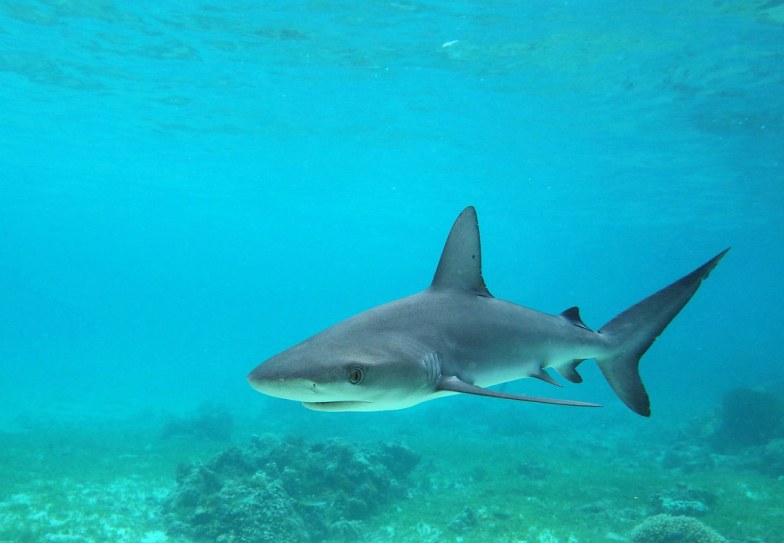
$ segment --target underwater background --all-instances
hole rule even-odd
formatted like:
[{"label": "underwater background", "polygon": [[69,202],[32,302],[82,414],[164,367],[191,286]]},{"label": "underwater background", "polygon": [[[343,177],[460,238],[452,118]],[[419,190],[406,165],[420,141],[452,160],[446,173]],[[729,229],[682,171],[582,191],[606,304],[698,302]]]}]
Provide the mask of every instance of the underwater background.
[{"label": "underwater background", "polygon": [[[428,542],[784,542],[784,365],[781,361],[784,243],[784,1],[762,1],[338,1],[222,2],[74,0],[0,0],[0,542]],[[592,361],[580,366],[586,382],[557,389],[531,378],[506,385],[505,391],[602,403],[604,408],[587,410],[456,396],[397,411],[374,413],[320,413],[252,391],[244,378],[259,362],[322,329],[367,308],[426,288],[453,220],[466,205],[476,205],[482,234],[485,280],[495,296],[553,314],[578,304],[585,322],[594,328],[732,245],[724,261],[643,359],[641,371],[652,399],[653,417],[637,417],[616,398]]]}]

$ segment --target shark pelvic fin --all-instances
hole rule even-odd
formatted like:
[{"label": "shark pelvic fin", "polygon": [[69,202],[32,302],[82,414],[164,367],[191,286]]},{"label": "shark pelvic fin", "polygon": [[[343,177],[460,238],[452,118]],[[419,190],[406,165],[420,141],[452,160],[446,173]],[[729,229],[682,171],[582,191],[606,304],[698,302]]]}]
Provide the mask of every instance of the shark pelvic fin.
[{"label": "shark pelvic fin", "polygon": [[455,376],[446,377],[442,376],[438,381],[436,387],[436,391],[448,391],[467,394],[520,401],[568,406],[583,407],[602,407],[598,404],[576,401],[547,398],[531,396],[512,394],[484,388],[467,383]]},{"label": "shark pelvic fin", "polygon": [[555,380],[551,374],[547,372],[544,368],[540,368],[537,372],[531,374],[530,377],[538,379],[550,384],[559,387],[563,386]]},{"label": "shark pelvic fin", "polygon": [[492,297],[486,286],[481,273],[481,249],[477,215],[474,208],[469,205],[458,217],[453,225],[440,258],[431,286],[435,289],[443,289],[447,288],[469,290],[480,296]]}]

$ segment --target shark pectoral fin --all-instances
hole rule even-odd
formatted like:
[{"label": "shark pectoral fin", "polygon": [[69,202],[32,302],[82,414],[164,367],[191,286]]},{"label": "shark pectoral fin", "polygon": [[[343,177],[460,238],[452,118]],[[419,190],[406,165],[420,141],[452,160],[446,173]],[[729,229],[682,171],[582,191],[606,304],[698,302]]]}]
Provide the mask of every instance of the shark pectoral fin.
[{"label": "shark pectoral fin", "polygon": [[560,405],[580,407],[602,407],[598,404],[576,401],[547,398],[512,394],[484,388],[467,383],[455,376],[442,377],[437,381],[436,390],[441,391],[446,391],[511,400]]}]

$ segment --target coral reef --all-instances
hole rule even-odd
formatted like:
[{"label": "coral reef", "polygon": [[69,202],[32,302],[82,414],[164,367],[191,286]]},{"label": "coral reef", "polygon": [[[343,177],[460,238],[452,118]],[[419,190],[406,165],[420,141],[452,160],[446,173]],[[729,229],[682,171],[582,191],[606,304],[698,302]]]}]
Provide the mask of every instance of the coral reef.
[{"label": "coral reef", "polygon": [[696,519],[688,516],[675,516],[664,514],[660,514],[648,518],[635,528],[631,535],[630,543],[726,543],[726,539],[719,534]]},{"label": "coral reef", "polygon": [[662,492],[658,493],[651,497],[650,502],[652,510],[656,513],[664,513],[675,516],[690,516],[695,517],[705,515],[710,512],[710,507],[716,503],[716,497],[713,493],[693,487],[683,483],[678,483],[673,487]]},{"label": "coral reef", "polygon": [[714,446],[720,451],[731,451],[754,445],[764,445],[778,437],[784,437],[784,401],[776,395],[763,390],[744,388],[732,389],[723,396],[719,425],[713,437]]},{"label": "coral reef", "polygon": [[385,443],[361,447],[340,439],[334,439],[312,444],[297,439],[281,440],[272,436],[254,437],[247,448],[232,447],[220,453],[207,462],[180,466],[176,478],[178,484],[164,505],[169,532],[174,535],[184,535],[197,541],[206,540],[224,543],[249,543],[321,541],[333,538],[351,540],[357,534],[356,521],[369,517],[382,505],[405,494],[404,480],[418,462],[420,457],[402,445]]},{"label": "coral reef", "polygon": [[[738,388],[731,390],[724,395],[721,406],[712,414],[686,420],[667,445],[659,450],[656,457],[662,467],[685,475],[719,469],[727,471],[755,471],[766,476],[777,478],[784,476],[784,398],[761,389]],[[699,504],[671,503],[666,505],[660,504],[654,507],[655,512],[696,516],[705,511]]]},{"label": "coral reef", "polygon": [[162,429],[161,435],[165,438],[178,437],[187,437],[199,439],[219,441],[226,441],[230,440],[234,422],[232,415],[223,407],[217,405],[205,403],[200,406],[196,414],[188,417],[181,417],[173,416],[166,421]]}]

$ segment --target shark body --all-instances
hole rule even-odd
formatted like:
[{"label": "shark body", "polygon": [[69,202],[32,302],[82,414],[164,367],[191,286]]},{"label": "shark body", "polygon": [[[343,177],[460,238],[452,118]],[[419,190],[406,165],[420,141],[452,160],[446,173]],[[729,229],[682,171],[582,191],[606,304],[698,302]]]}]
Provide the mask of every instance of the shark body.
[{"label": "shark body", "polygon": [[599,407],[593,403],[512,394],[486,388],[525,377],[533,377],[558,385],[547,369],[552,368],[569,381],[579,383],[578,364],[593,357],[614,391],[629,408],[642,416],[650,416],[650,401],[638,371],[639,359],[691,297],[728,249],[687,275],[618,315],[596,332],[581,321],[578,308],[570,308],[558,315],[550,315],[492,297],[482,277],[480,239],[475,209],[469,206],[460,214],[452,227],[430,287],[419,293],[371,309],[339,323],[263,362],[247,376],[253,388],[267,395],[302,402],[306,408],[323,411],[376,411],[406,408],[431,399],[461,393],[515,400],[585,407]]}]

